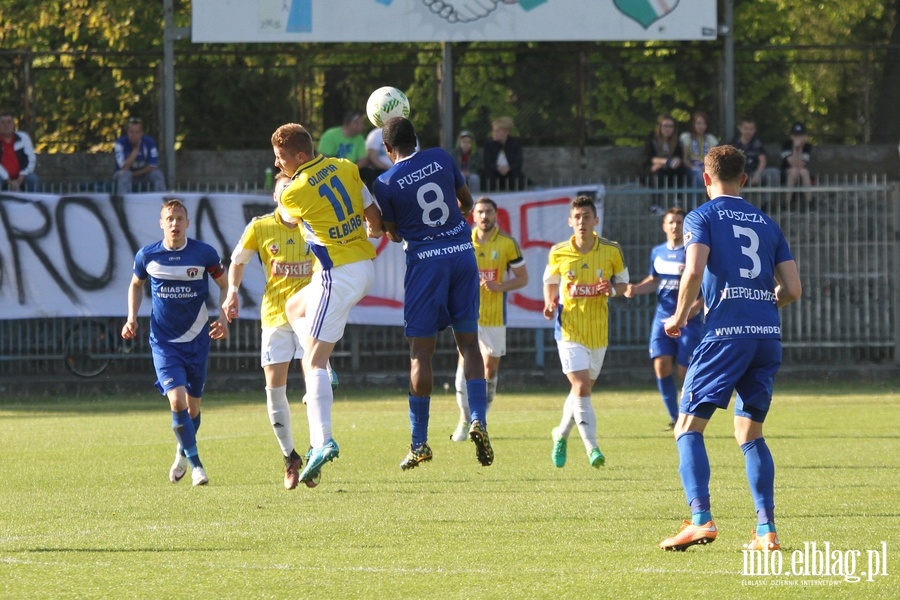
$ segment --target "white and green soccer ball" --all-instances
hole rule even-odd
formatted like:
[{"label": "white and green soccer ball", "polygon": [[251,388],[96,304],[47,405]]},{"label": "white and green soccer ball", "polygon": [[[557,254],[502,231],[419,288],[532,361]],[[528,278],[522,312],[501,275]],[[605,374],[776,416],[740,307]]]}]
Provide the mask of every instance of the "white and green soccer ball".
[{"label": "white and green soccer ball", "polygon": [[383,127],[385,122],[390,119],[396,117],[403,117],[408,118],[410,113],[410,107],[408,99],[402,91],[394,87],[388,86],[384,86],[374,91],[369,97],[366,106],[367,115],[371,123],[378,128]]}]

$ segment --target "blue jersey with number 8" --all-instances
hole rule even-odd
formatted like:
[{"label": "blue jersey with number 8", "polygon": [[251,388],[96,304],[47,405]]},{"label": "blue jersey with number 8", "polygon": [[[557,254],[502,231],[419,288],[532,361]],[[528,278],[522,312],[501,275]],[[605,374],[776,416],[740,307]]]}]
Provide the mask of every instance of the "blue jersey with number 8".
[{"label": "blue jersey with number 8", "polygon": [[780,320],[775,297],[775,265],[794,259],[778,225],[766,214],[740,197],[720,196],[687,214],[684,221],[685,248],[698,242],[710,248],[709,260],[703,276],[702,289],[706,310],[706,340],[746,338],[781,338]]},{"label": "blue jersey with number 8", "polygon": [[458,206],[456,191],[465,184],[465,179],[450,155],[441,148],[433,148],[415,153],[399,161],[390,169],[379,177],[374,186],[375,196],[381,208],[384,222],[395,222],[398,235],[403,238],[407,257],[407,263],[451,257],[455,254],[473,251],[470,229]]}]

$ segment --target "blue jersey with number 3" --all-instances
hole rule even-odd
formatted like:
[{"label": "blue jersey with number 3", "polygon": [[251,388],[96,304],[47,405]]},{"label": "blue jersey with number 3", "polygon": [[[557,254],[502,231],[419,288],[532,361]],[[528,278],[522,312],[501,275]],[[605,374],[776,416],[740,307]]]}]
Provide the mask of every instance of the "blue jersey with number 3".
[{"label": "blue jersey with number 3", "polygon": [[781,338],[780,320],[775,297],[775,265],[794,259],[780,228],[768,215],[739,197],[720,196],[687,214],[684,221],[685,248],[696,242],[710,247],[709,260],[703,276],[702,291],[707,311],[705,340],[746,338]]},{"label": "blue jersey with number 3", "polygon": [[474,252],[471,237],[471,231],[458,206],[456,190],[466,184],[465,180],[449,153],[438,147],[415,153],[399,161],[390,169],[379,177],[374,185],[375,196],[381,208],[384,222],[395,222],[398,234],[404,241],[408,263],[451,256],[461,252]]}]

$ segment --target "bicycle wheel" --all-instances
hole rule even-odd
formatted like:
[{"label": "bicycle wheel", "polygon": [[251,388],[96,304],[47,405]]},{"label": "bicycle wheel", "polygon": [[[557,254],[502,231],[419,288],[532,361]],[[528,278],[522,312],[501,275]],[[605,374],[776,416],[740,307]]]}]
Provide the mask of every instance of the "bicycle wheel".
[{"label": "bicycle wheel", "polygon": [[65,348],[65,365],[73,373],[82,377],[93,377],[102,373],[110,364],[111,342],[106,325],[96,322],[88,322],[75,324],[70,328],[66,337]]}]

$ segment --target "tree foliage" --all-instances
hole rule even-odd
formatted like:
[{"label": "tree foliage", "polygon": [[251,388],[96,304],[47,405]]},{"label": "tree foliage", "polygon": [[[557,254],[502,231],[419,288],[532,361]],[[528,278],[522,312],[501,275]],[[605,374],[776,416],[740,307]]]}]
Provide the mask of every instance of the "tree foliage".
[{"label": "tree foliage", "polygon": [[[709,113],[714,131],[723,123],[721,42],[606,42],[504,43],[453,43],[454,125],[486,138],[492,119],[505,114],[515,118],[519,132],[530,144],[637,144],[652,127],[658,114],[669,113],[683,123],[698,109]],[[176,124],[178,146],[195,150],[263,147],[275,126],[286,121],[300,121],[315,133],[340,123],[346,111],[361,110],[370,91],[384,84],[403,88],[411,98],[414,122],[425,145],[439,143],[441,64],[441,44],[238,44],[200,45],[176,41]],[[158,132],[162,87],[163,7],[162,0],[69,0],[64,3],[5,0],[0,8],[0,106],[20,115],[20,126],[32,133],[40,151],[108,151],[128,115],[141,114],[151,132]],[[754,113],[767,139],[779,139],[793,120],[804,120],[817,142],[895,141],[900,134],[900,120],[894,107],[900,102],[898,0],[848,0],[838,3],[806,3],[784,0],[735,0],[736,102],[738,114]],[[190,24],[190,4],[184,0],[175,3],[176,25]]]}]

